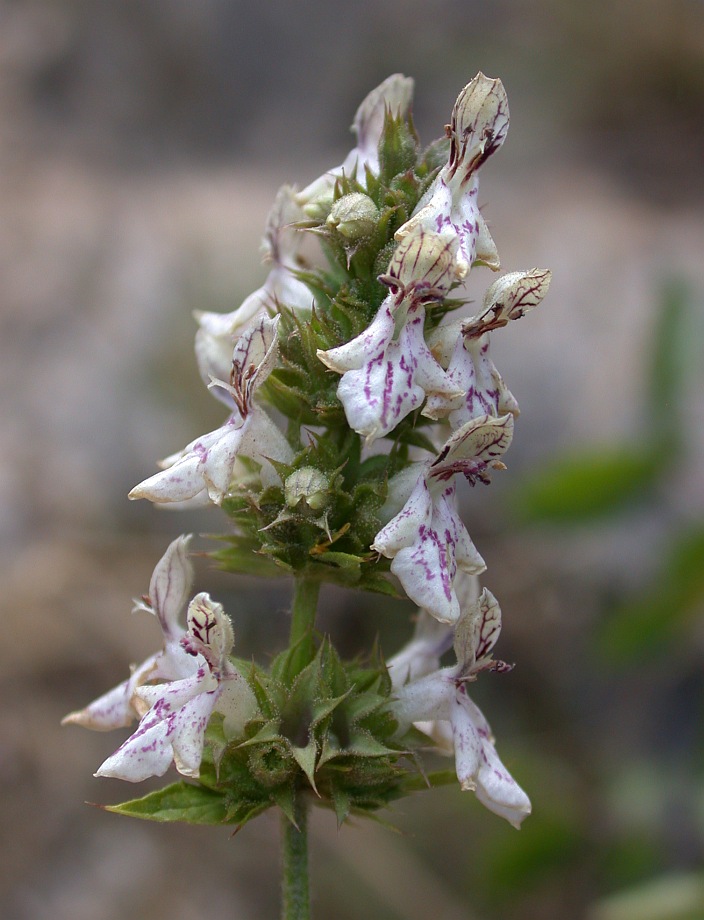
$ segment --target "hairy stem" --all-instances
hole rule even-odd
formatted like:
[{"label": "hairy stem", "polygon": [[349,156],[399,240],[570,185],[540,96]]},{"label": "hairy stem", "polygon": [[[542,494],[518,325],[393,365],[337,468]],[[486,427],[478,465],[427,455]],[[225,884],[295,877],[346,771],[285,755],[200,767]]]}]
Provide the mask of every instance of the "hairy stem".
[{"label": "hairy stem", "polygon": [[295,813],[297,828],[285,815],[281,816],[283,837],[282,844],[282,920],[310,920],[310,904],[308,866],[307,827],[307,805],[298,793],[296,798]]},{"label": "hairy stem", "polygon": [[289,643],[292,647],[302,640],[306,641],[309,645],[310,658],[312,659],[314,654],[313,631],[315,620],[320,582],[301,578],[296,580],[293,601]]}]

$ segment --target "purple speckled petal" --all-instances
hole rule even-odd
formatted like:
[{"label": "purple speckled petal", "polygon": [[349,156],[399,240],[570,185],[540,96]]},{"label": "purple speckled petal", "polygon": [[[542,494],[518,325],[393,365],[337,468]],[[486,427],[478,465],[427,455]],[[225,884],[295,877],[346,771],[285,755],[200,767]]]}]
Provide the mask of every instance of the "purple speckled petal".
[{"label": "purple speckled petal", "polygon": [[371,549],[391,559],[402,548],[412,546],[417,538],[420,528],[429,526],[432,516],[432,499],[421,468],[418,472],[418,478],[415,485],[402,509],[376,536]]},{"label": "purple speckled petal", "polygon": [[382,355],[393,336],[395,325],[394,312],[396,305],[393,295],[388,295],[379,308],[375,317],[365,331],[345,344],[326,351],[318,350],[317,356],[327,367],[339,373],[343,373],[361,368],[369,361]]},{"label": "purple speckled petal", "polygon": [[481,742],[480,762],[476,777],[476,796],[487,808],[505,819],[518,829],[521,823],[531,812],[531,804],[529,798],[508,772],[498,756],[489,726],[480,710],[466,694],[458,691],[463,706],[474,723]]},{"label": "purple speckled petal", "polygon": [[184,706],[177,715],[173,743],[173,751],[174,763],[179,773],[193,778],[198,777],[200,765],[202,759],[205,737],[205,731],[219,697],[219,690],[202,693]]},{"label": "purple speckled petal", "polygon": [[464,693],[456,691],[454,695],[450,712],[450,717],[455,755],[455,765],[457,776],[463,791],[476,791],[476,778],[479,770],[482,747],[482,742],[475,722],[467,709],[463,704]]},{"label": "purple speckled petal", "polygon": [[116,752],[103,763],[95,775],[119,778],[133,782],[141,781],[147,777],[163,775],[178,752],[177,769],[189,776],[196,775],[202,754],[205,728],[217,698],[218,683],[203,661],[196,674],[192,677],[162,685],[141,687],[136,691],[138,696],[151,707],[142,719],[136,731]]}]

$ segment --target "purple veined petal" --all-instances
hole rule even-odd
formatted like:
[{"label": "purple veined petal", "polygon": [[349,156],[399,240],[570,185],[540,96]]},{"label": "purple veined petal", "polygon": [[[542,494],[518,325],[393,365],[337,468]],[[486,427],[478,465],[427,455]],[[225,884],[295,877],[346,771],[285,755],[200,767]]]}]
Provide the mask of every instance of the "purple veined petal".
[{"label": "purple veined petal", "polygon": [[434,210],[427,221],[421,217],[416,221],[413,217],[394,234],[398,243],[391,258],[386,274],[379,276],[379,280],[390,287],[395,294],[398,288],[409,301],[429,303],[442,300],[463,277],[457,262],[460,242],[454,229],[445,219],[437,220]]},{"label": "purple veined petal", "polygon": [[173,731],[173,720],[162,720],[152,717],[147,713],[136,732],[108,758],[103,763],[94,775],[98,777],[118,778],[130,782],[140,782],[152,776],[162,776],[169,768],[173,760],[173,750],[170,737]]},{"label": "purple veined petal", "polygon": [[345,372],[338,386],[337,395],[343,405],[348,422],[351,428],[370,442],[389,433],[407,415],[421,404],[425,395],[423,389],[414,382],[417,360],[409,341],[408,323],[403,329],[398,341],[392,341],[381,355],[368,361],[361,369]]},{"label": "purple veined petal", "polygon": [[484,588],[480,596],[474,604],[464,610],[455,630],[454,649],[458,664],[458,677],[466,677],[472,675],[476,665],[489,657],[500,635],[501,627],[501,610],[497,601],[488,589]]},{"label": "purple veined petal", "polygon": [[490,810],[502,817],[518,829],[521,823],[531,812],[531,804],[529,798],[506,769],[497,754],[489,725],[479,709],[464,692],[462,702],[474,724],[481,740],[481,751],[479,767],[476,778],[476,793],[478,800]]},{"label": "purple veined petal", "polygon": [[278,343],[276,331],[280,316],[271,319],[267,316],[262,316],[241,335],[234,347],[229,378],[230,384],[214,380],[211,385],[218,385],[229,392],[242,419],[246,420],[252,410],[254,392],[267,378],[275,366],[278,355]]},{"label": "purple veined petal", "polygon": [[189,652],[201,654],[206,661],[212,673],[219,679],[228,664],[228,657],[234,645],[234,634],[232,624],[220,603],[213,601],[207,592],[200,592],[189,602],[187,616],[187,635],[181,642]]},{"label": "purple veined petal", "polygon": [[247,379],[253,389],[262,383],[271,372],[275,365],[278,352],[277,347],[277,327],[280,319],[279,315],[273,319],[263,316],[243,333],[237,341],[233,350],[231,374],[233,378]]},{"label": "purple veined petal", "polygon": [[273,262],[275,268],[279,266],[290,267],[297,266],[298,254],[304,238],[295,225],[306,217],[298,201],[298,193],[292,185],[284,184],[279,189],[268,215],[261,249],[264,261]]},{"label": "purple veined petal", "polygon": [[201,457],[211,445],[217,442],[224,432],[232,426],[237,426],[241,425],[241,419],[236,409],[223,425],[212,431],[200,436],[189,443],[182,449],[164,458],[158,462],[158,466],[164,470],[171,468],[175,463],[193,453],[197,453]]},{"label": "purple veined petal", "polygon": [[191,676],[182,679],[160,684],[149,684],[138,687],[134,693],[149,707],[149,713],[162,719],[181,708],[190,700],[200,694],[210,692],[217,689],[218,683],[217,678],[213,676],[205,659],[201,656],[195,658],[197,669]]},{"label": "purple veined petal", "polygon": [[508,412],[517,417],[519,405],[510,393],[489,356],[489,339],[488,335],[475,340],[465,340],[458,349],[457,360],[457,372],[454,378],[466,384],[465,395],[460,404],[449,413],[451,426],[457,428],[482,415],[504,415]]},{"label": "purple veined petal", "polygon": [[520,271],[506,274],[497,279],[488,289],[484,298],[482,311],[465,322],[462,330],[465,338],[476,339],[491,331],[507,325],[510,321],[520,319],[540,304],[548,292],[552,276],[550,271],[536,268],[529,271]]},{"label": "purple veined petal", "polygon": [[406,326],[407,333],[408,349],[416,358],[416,368],[414,379],[429,398],[436,394],[443,394],[448,398],[461,395],[456,384],[447,374],[436,360],[426,342],[424,335],[425,308],[418,306],[413,310],[409,310]]},{"label": "purple veined petal", "polygon": [[403,548],[412,546],[416,540],[420,529],[429,526],[433,512],[431,496],[421,469],[418,474],[417,482],[403,508],[382,530],[378,532],[370,549],[390,558]]},{"label": "purple veined petal", "polygon": [[514,422],[512,414],[498,417],[484,415],[472,420],[460,428],[451,435],[432,464],[429,476],[441,479],[447,479],[457,473],[462,473],[472,483],[478,480],[487,481],[489,468],[496,465],[499,457],[503,455],[510,445],[512,439]]},{"label": "purple veined petal", "polygon": [[116,752],[103,763],[95,775],[118,778],[133,782],[139,782],[151,776],[162,776],[178,754],[177,768],[183,767],[186,775],[197,775],[203,748],[205,728],[215,703],[217,683],[204,665],[195,677],[167,685],[140,688],[140,696],[148,702],[160,693],[134,733]]},{"label": "purple veined petal", "polygon": [[450,128],[451,148],[447,172],[453,177],[457,174],[460,181],[467,181],[472,175],[504,142],[509,126],[509,114],[508,101],[502,82],[498,79],[490,79],[480,72],[463,89],[458,96],[453,109]]},{"label": "purple veined petal", "polygon": [[414,544],[398,551],[391,565],[391,571],[399,580],[409,598],[442,623],[455,623],[459,616],[459,605],[452,586],[456,571],[456,563],[452,549],[447,543],[443,542],[443,536],[430,526],[421,526]]},{"label": "purple veined petal", "polygon": [[219,690],[208,692],[204,692],[190,701],[180,709],[176,716],[173,740],[173,757],[176,768],[180,774],[194,778],[198,777],[203,753],[205,738],[205,731],[218,699]]},{"label": "purple veined petal", "polygon": [[[222,314],[202,312],[195,314],[200,326],[195,339],[195,352],[200,376],[205,384],[209,385],[212,378],[227,381],[230,377],[235,344],[248,325],[263,313],[270,298],[266,284],[248,296],[238,309],[228,314]],[[227,405],[232,407],[232,396],[224,389],[211,387],[214,396]]]},{"label": "purple veined petal", "polygon": [[397,550],[390,569],[399,579],[408,596],[420,607],[443,623],[455,623],[460,615],[460,604],[454,585],[459,564],[468,574],[477,574],[485,569],[484,561],[477,552],[456,510],[454,484],[450,483],[443,486],[439,493],[435,484],[431,490],[423,478],[422,482],[430,501],[431,513],[430,520],[415,526],[413,542]]},{"label": "purple veined petal", "polygon": [[433,515],[432,526],[439,534],[444,535],[447,545],[452,550],[456,564],[466,575],[473,576],[481,574],[487,568],[483,559],[476,549],[460,516],[457,506],[456,487],[454,482],[443,483],[443,488],[439,492],[437,484],[433,483],[430,489],[433,500]]},{"label": "purple veined petal", "polygon": [[339,373],[360,369],[369,361],[379,357],[393,338],[395,327],[395,309],[397,305],[393,295],[389,295],[382,303],[374,319],[364,332],[345,344],[326,351],[318,349],[317,356],[328,368]]},{"label": "purple veined petal", "polygon": [[439,233],[446,229],[449,222],[449,215],[452,209],[453,202],[451,189],[441,172],[418,202],[410,218],[396,231],[394,237],[398,242],[423,229]]},{"label": "purple veined petal", "polygon": [[150,581],[149,594],[152,609],[159,621],[165,641],[180,639],[184,629],[179,623],[179,618],[186,605],[194,577],[193,568],[188,553],[191,535],[182,535],[171,543],[155,567]]}]

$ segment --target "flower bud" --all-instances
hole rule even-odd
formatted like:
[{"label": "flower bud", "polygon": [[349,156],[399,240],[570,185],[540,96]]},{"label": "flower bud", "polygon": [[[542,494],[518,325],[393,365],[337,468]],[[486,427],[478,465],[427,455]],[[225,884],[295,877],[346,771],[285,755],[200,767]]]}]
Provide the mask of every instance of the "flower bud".
[{"label": "flower bud", "polygon": [[329,228],[336,230],[341,236],[350,241],[357,241],[370,235],[377,225],[380,215],[376,206],[370,197],[362,193],[355,192],[343,196],[333,204],[326,222]]},{"label": "flower bud", "polygon": [[330,484],[328,477],[323,473],[313,467],[305,467],[295,471],[285,480],[285,498],[287,506],[294,509],[303,499],[312,511],[321,511],[327,506],[330,500],[329,488]]}]

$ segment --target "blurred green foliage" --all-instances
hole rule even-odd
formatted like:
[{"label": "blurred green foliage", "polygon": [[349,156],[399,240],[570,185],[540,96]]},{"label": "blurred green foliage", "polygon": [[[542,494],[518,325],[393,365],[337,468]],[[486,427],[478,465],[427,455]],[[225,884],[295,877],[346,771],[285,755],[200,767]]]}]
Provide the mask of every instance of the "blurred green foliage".
[{"label": "blurred green foliage", "polygon": [[[647,822],[619,795],[622,814],[600,816],[606,822],[597,839],[598,815],[540,813],[539,802],[529,832],[515,841],[502,841],[488,873],[491,881],[487,888],[510,900],[510,892],[525,892],[552,871],[565,870],[564,878],[586,878],[591,889],[589,920],[701,920],[704,916],[704,883],[700,875],[670,875],[662,831],[672,820],[670,799],[685,801],[686,789],[677,789],[676,775],[692,775],[701,759],[701,732],[688,727],[696,714],[691,706],[672,712],[663,702],[661,713],[647,708],[661,681],[672,698],[687,678],[701,696],[701,685],[681,657],[704,606],[704,522],[697,520],[690,508],[668,501],[668,488],[688,459],[687,418],[683,407],[701,356],[693,297],[681,280],[664,282],[643,384],[643,430],[630,441],[583,449],[557,458],[519,483],[509,498],[512,513],[523,526],[548,528],[576,541],[585,527],[613,531],[651,519],[656,537],[652,567],[635,590],[629,578],[604,583],[588,668],[595,674],[592,694],[615,709],[642,695],[644,729],[651,731],[656,784],[639,785],[639,750],[628,751],[619,768],[637,802],[649,801],[650,816]],[[594,783],[604,791],[609,765],[586,743],[582,796],[594,799]],[[690,803],[686,808],[687,830],[676,829],[688,839],[687,851],[704,853],[704,830]],[[674,759],[695,745],[690,764],[672,769]],[[657,735],[672,732],[669,744]],[[601,729],[597,721],[593,737],[598,741]]]}]

